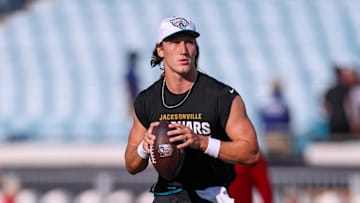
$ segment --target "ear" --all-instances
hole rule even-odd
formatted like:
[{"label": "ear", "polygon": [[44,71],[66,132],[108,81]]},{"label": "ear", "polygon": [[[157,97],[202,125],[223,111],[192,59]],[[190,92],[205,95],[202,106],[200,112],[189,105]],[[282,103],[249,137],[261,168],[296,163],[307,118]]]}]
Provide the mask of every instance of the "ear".
[{"label": "ear", "polygon": [[162,58],[164,57],[164,53],[163,49],[161,45],[160,45],[156,47],[157,51],[159,57]]}]

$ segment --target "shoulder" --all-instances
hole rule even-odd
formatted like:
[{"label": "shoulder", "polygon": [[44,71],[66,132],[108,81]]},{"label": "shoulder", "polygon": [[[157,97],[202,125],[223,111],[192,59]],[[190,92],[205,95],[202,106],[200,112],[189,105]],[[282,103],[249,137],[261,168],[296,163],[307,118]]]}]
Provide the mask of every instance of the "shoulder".
[{"label": "shoulder", "polygon": [[161,88],[161,85],[162,79],[160,78],[145,89],[141,91],[140,92],[138,95],[139,98],[148,97],[152,95],[156,92]]},{"label": "shoulder", "polygon": [[238,95],[238,93],[234,88],[229,85],[222,82],[216,79],[215,78],[204,73],[199,73],[199,83],[202,88],[212,94],[221,95]]},{"label": "shoulder", "polygon": [[160,95],[161,83],[162,79],[159,79],[147,88],[141,91],[136,98],[134,105],[134,110],[137,117],[142,124],[143,126],[148,127],[150,123],[151,120],[150,115],[157,110],[153,107],[159,106],[160,102],[161,102],[160,97],[161,96],[153,96],[156,95]]},{"label": "shoulder", "polygon": [[137,96],[135,100],[135,106],[136,108],[140,106],[149,105],[153,104],[157,101],[155,99],[159,97],[154,97],[154,95],[159,94],[161,87],[161,83],[162,79],[160,79],[156,81],[148,87],[140,92]]}]

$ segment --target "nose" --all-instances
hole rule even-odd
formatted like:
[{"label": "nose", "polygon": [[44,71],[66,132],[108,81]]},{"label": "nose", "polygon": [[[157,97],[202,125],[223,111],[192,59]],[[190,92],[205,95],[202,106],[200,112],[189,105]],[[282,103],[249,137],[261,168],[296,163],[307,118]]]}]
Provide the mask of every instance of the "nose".
[{"label": "nose", "polygon": [[179,44],[179,50],[181,54],[186,54],[187,53],[186,42],[185,41],[181,41]]}]

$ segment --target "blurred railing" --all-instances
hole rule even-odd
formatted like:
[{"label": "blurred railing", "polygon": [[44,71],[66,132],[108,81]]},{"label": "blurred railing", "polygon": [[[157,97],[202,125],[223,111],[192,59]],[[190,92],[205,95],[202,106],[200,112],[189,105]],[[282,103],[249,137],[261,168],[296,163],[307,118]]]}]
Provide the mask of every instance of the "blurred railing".
[{"label": "blurred railing", "polygon": [[[148,191],[151,186],[156,180],[156,174],[151,165],[147,170],[136,175],[131,175],[123,168],[108,168],[96,167],[90,168],[86,167],[70,168],[9,168],[3,169],[4,174],[16,176],[21,183],[20,190],[30,190],[37,194],[38,199],[50,191],[57,190],[65,191],[70,197],[75,198],[83,192],[89,190],[94,190],[99,193],[103,192],[107,195],[114,191],[122,190],[127,192],[136,197],[146,194],[151,195]],[[358,168],[351,168],[313,167],[300,166],[296,167],[278,167],[270,166],[269,171],[273,188],[274,199],[276,203],[283,203],[287,199],[293,198],[301,203],[312,202],[327,192],[332,192],[340,198],[349,199],[359,194],[360,172]],[[342,201],[346,203],[351,201]]]},{"label": "blurred railing", "polygon": [[[151,196],[148,190],[157,178],[154,170],[151,165],[143,172],[136,175],[130,175],[124,167],[124,145],[75,145],[47,145],[14,144],[0,146],[0,170],[3,174],[2,178],[11,177],[19,182],[20,190],[30,190],[37,194],[37,198],[41,198],[50,191],[61,189],[73,199],[85,191],[92,190],[103,196],[109,195],[116,191],[126,191],[134,197],[131,203],[137,202],[136,197]],[[326,163],[319,160],[318,165],[314,160],[306,159],[304,163],[296,165],[284,165],[280,166],[270,165],[269,173],[273,187],[275,202],[284,203],[286,199],[295,198],[301,203],[313,202],[317,198],[328,198],[321,195],[330,195],[345,199],[350,203],[349,199],[360,193],[360,164],[354,156],[359,156],[360,147],[350,147],[346,147],[341,143],[337,146],[333,143],[328,143]],[[347,155],[346,152],[352,152],[353,156]],[[348,160],[347,164],[343,164],[343,160]],[[331,154],[334,159],[330,162]],[[336,160],[341,161],[336,165]],[[331,151],[330,146],[335,147]],[[312,153],[317,153],[312,149]]]}]

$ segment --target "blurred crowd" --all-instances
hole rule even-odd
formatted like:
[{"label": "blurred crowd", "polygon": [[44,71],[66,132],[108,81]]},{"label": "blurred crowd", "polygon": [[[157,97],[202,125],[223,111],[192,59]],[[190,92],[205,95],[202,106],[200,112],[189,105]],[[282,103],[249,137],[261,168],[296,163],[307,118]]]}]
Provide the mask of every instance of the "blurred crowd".
[{"label": "blurred crowd", "polygon": [[32,0],[0,0],[0,15],[4,15],[15,11],[23,8],[27,3],[31,1]]},{"label": "blurred crowd", "polygon": [[334,69],[336,77],[334,85],[330,87],[327,91],[324,96],[324,106],[329,126],[329,139],[332,141],[339,141],[344,140],[355,139],[359,138],[360,128],[360,84],[359,75],[356,68],[351,66],[350,67],[346,66],[335,65]]},{"label": "blurred crowd", "polygon": [[[321,138],[322,141],[338,142],[342,141],[359,140],[360,136],[360,79],[358,69],[353,65],[336,65],[333,66],[334,76],[334,80],[323,93],[322,98],[320,98],[321,104],[320,108],[324,112],[323,116],[325,123],[325,137]],[[260,107],[259,115],[261,120],[261,128],[258,130],[263,132],[263,137],[265,145],[267,159],[273,164],[282,163],[291,163],[291,160],[299,158],[295,152],[297,141],[293,132],[293,128],[292,124],[293,116],[283,91],[282,81],[278,79],[273,79],[271,85],[271,90],[268,98],[263,101]],[[314,141],[318,138],[312,138],[309,133],[309,139]]]}]

